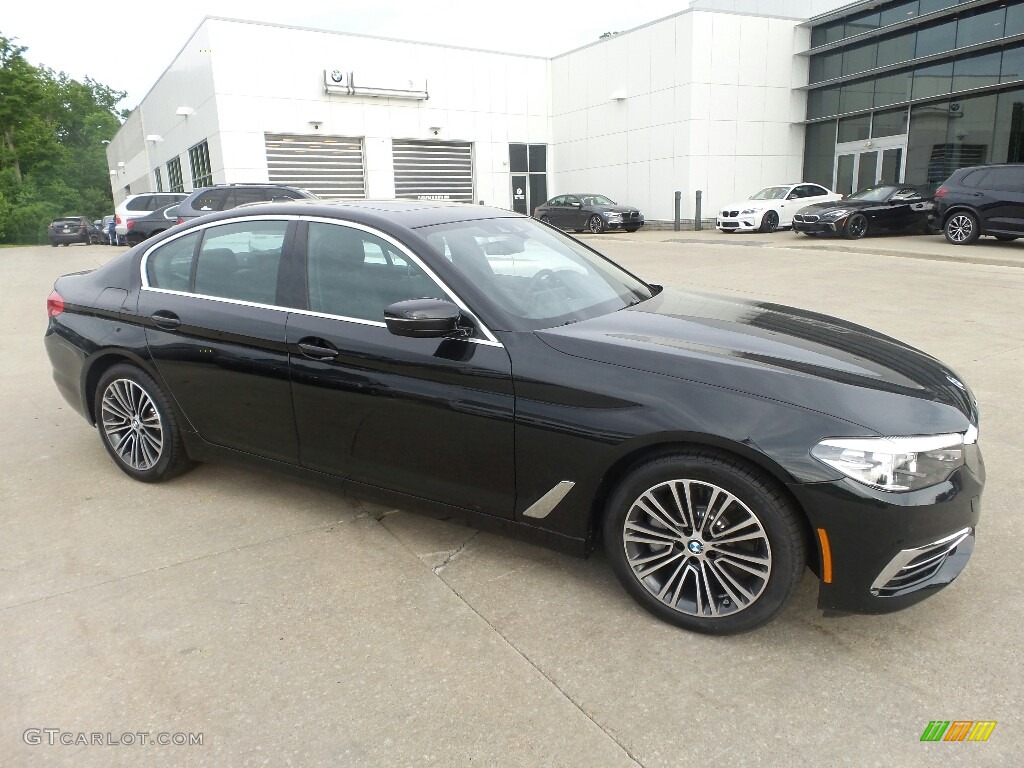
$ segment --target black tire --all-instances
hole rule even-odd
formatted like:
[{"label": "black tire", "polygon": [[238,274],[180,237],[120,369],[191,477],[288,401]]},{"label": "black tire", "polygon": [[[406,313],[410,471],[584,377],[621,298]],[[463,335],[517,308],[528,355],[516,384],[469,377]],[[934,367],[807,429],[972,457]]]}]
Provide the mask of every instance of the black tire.
[{"label": "black tire", "polygon": [[52,242],[50,243],[51,247],[58,247],[58,243],[56,242]]},{"label": "black tire", "polygon": [[773,233],[778,229],[779,223],[779,214],[773,210],[769,210],[764,215],[757,231],[761,233]]},{"label": "black tire", "polygon": [[185,450],[176,416],[167,398],[157,383],[141,369],[129,364],[118,364],[106,371],[98,382],[94,398],[94,406],[97,425],[102,443],[119,468],[134,479],[144,482],[158,482],[168,480],[190,469],[193,465]]},{"label": "black tire", "polygon": [[849,217],[843,231],[843,235],[848,239],[861,239],[868,233],[868,220],[863,214],[855,213]]},{"label": "black tire", "polygon": [[599,214],[594,214],[588,219],[587,226],[588,231],[593,234],[602,234],[605,230],[605,223],[603,218]]},{"label": "black tire", "polygon": [[624,230],[628,233],[634,233],[636,232],[641,228],[636,226],[631,226],[629,227],[624,227]]},{"label": "black tire", "polygon": [[[610,498],[603,523],[604,542],[613,570],[628,593],[652,614],[683,629],[722,636],[751,630],[772,620],[788,601],[806,566],[808,536],[805,526],[780,488],[759,472],[734,459],[708,451],[694,450],[661,457],[641,464],[628,475]],[[731,531],[730,536],[753,536],[741,542],[715,542],[714,531]],[[729,494],[725,504],[714,504],[723,492]],[[675,500],[688,510],[690,526]],[[652,495],[661,506],[660,510],[647,501]],[[707,604],[702,606],[700,594],[704,593]],[[627,522],[632,534],[627,541]],[[751,570],[736,566],[737,561]]]},{"label": "black tire", "polygon": [[956,211],[948,217],[944,225],[943,230],[946,240],[953,245],[966,245],[974,243],[981,236],[977,218],[972,213],[965,211]]},{"label": "black tire", "polygon": [[1018,239],[1018,236],[1006,235],[994,235],[995,239],[1002,242],[1008,242],[1013,241]]},{"label": "black tire", "polygon": [[551,222],[549,217],[546,215],[542,215],[539,220],[540,222],[550,226],[553,226],[552,222]]}]

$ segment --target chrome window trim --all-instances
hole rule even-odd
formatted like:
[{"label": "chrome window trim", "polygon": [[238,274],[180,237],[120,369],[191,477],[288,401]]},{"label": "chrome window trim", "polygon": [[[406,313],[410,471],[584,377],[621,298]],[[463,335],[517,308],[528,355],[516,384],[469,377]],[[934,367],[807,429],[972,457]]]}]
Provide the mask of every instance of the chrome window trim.
[{"label": "chrome window trim", "polygon": [[504,346],[477,316],[433,270],[408,248],[387,234],[359,222],[315,216],[290,214],[261,214],[207,222],[177,234],[151,246],[144,252],[140,262],[141,289],[146,291],[205,299],[243,306],[268,309],[372,326],[387,327],[385,322],[343,316],[290,307],[271,305],[217,296],[154,287],[150,286],[148,278],[148,263],[150,255],[156,250],[174,240],[213,226],[250,221],[303,221],[349,227],[363,231],[381,239],[390,244],[404,256],[419,266],[461,310],[469,315],[486,338],[480,339],[469,338],[464,341],[483,345],[504,348]]}]

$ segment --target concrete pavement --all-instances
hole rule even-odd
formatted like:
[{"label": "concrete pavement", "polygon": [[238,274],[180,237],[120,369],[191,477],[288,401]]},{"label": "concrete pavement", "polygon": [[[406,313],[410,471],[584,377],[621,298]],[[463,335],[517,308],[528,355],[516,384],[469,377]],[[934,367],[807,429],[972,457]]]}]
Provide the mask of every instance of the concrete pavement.
[{"label": "concrete pavement", "polygon": [[[779,620],[759,631],[730,639],[691,635],[654,620],[624,595],[602,556],[581,561],[514,541],[350,499],[306,484],[231,467],[207,464],[172,482],[153,486],[133,482],[113,466],[92,429],[63,402],[52,383],[42,342],[46,296],[57,274],[100,265],[114,249],[100,247],[0,249],[0,350],[3,354],[0,518],[0,766],[466,765],[1001,766],[1015,764],[1023,746],[1022,590],[1016,549],[1024,426],[1018,389],[1024,366],[1024,273],[1014,265],[972,262],[979,258],[1020,260],[1024,244],[960,248],[948,260],[941,238],[881,238],[829,244],[792,235],[728,236],[714,232],[615,234],[587,239],[651,282],[781,302],[835,314],[898,336],[951,364],[974,387],[982,408],[981,442],[990,471],[977,547],[968,569],[949,590],[907,611],[887,616],[823,619],[814,608],[816,581],[809,573]],[[49,728],[72,734],[202,734],[202,745],[96,745],[26,744],[26,730]],[[925,726],[935,720],[995,720],[999,723],[986,743],[920,743]]]}]

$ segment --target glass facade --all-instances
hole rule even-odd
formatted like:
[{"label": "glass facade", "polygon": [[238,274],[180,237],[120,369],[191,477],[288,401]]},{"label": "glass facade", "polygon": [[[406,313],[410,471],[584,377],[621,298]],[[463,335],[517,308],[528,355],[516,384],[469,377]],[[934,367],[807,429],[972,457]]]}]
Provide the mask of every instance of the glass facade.
[{"label": "glass facade", "polygon": [[[980,163],[1024,161],[1024,138],[1021,131],[1024,106],[1024,40],[1007,39],[1024,33],[1024,0],[965,5],[957,0],[902,0],[880,4],[812,27],[806,119],[805,180],[844,190],[842,185],[857,184],[875,167],[883,177],[915,184],[938,185],[958,167]],[[875,162],[877,139],[895,147]]]}]

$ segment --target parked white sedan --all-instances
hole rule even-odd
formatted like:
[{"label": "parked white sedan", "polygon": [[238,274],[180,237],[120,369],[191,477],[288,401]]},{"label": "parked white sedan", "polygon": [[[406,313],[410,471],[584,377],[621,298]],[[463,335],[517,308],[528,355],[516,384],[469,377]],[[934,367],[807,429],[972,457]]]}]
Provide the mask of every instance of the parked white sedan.
[{"label": "parked white sedan", "polygon": [[797,183],[771,186],[762,189],[749,199],[725,206],[719,211],[716,221],[716,228],[723,232],[730,233],[741,231],[773,232],[782,227],[791,227],[793,213],[810,204],[842,199],[842,195],[833,192],[819,185],[811,183]]}]

